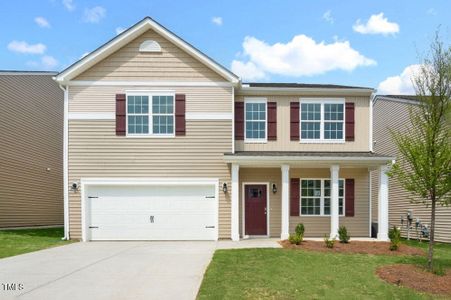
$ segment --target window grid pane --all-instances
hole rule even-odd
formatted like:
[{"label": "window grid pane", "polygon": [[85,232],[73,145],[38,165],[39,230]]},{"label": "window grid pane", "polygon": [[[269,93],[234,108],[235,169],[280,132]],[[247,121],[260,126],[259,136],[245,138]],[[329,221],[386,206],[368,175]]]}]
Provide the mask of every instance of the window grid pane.
[{"label": "window grid pane", "polygon": [[174,96],[152,96],[152,126],[153,134],[173,134],[174,132]]},{"label": "window grid pane", "polygon": [[266,103],[260,103],[246,102],[245,109],[246,110],[245,114],[246,120],[245,124],[246,128],[246,139],[266,139]]},{"label": "window grid pane", "polygon": [[128,133],[135,134],[149,134],[149,119],[148,115],[149,109],[149,100],[148,96],[128,96],[127,103],[127,108],[128,114],[127,118],[128,124]]},{"label": "window grid pane", "polygon": [[301,139],[320,139],[321,114],[321,104],[311,103],[301,103]]},{"label": "window grid pane", "polygon": [[[331,214],[331,181],[327,179],[323,180],[312,180],[309,179],[305,180],[301,180],[301,215],[325,215],[327,216]],[[339,215],[344,216],[344,180],[339,179]],[[323,185],[320,184],[323,182]]]}]

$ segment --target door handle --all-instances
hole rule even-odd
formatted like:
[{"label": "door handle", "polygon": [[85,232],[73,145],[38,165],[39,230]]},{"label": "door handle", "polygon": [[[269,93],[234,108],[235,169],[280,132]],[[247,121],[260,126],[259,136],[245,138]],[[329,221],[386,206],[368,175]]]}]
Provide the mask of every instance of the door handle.
[{"label": "door handle", "polygon": [[205,228],[215,228],[215,226],[205,226]]},{"label": "door handle", "polygon": [[89,226],[90,229],[94,229],[99,228],[98,226]]}]

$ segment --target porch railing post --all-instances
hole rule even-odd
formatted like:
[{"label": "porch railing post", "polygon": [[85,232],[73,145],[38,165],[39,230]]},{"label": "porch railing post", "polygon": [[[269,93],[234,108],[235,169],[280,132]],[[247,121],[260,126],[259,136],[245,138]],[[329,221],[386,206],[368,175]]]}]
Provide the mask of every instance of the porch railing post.
[{"label": "porch railing post", "polygon": [[234,241],[239,241],[239,164],[232,164],[231,169],[231,179],[232,183],[231,200],[231,239]]},{"label": "porch railing post", "polygon": [[331,227],[330,238],[336,238],[338,234],[339,222],[339,166],[337,165],[333,165],[330,167],[331,177]]},{"label": "porch railing post", "polygon": [[281,228],[281,239],[284,240],[288,238],[289,234],[289,179],[289,165],[283,165],[281,166],[282,178],[282,203],[281,211],[282,215],[281,217],[282,221]]}]

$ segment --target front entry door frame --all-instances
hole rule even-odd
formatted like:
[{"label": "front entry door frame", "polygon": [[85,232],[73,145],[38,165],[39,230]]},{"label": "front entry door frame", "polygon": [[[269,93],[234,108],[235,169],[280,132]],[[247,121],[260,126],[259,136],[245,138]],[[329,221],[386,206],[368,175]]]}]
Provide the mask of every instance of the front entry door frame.
[{"label": "front entry door frame", "polygon": [[255,237],[269,237],[270,235],[270,221],[269,223],[270,217],[270,197],[269,189],[270,185],[269,182],[243,182],[241,191],[243,192],[241,193],[242,199],[242,234],[243,238],[247,238],[254,237],[245,234],[245,202],[245,195],[246,197],[245,186],[248,185],[265,185],[266,187],[266,215],[267,221],[266,219],[267,226],[266,231],[267,235],[259,235]]}]

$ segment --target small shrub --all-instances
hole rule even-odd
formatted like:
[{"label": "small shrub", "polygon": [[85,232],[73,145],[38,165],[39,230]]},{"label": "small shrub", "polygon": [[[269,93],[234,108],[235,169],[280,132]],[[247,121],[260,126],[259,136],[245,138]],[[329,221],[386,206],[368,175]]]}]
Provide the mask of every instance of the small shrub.
[{"label": "small shrub", "polygon": [[324,237],[324,241],[327,248],[333,248],[335,243],[335,238],[331,239],[327,237],[329,236],[325,235]]},{"label": "small shrub", "polygon": [[389,249],[392,251],[395,251],[399,249],[400,242],[401,238],[401,233],[399,229],[395,226],[393,226],[393,228],[389,230],[390,245]]},{"label": "small shrub", "polygon": [[295,229],[295,234],[300,238],[300,242],[304,241],[303,240],[305,229],[304,225],[301,223],[297,224],[297,225]]},{"label": "small shrub", "polygon": [[300,236],[296,234],[291,234],[289,237],[289,241],[292,245],[293,244],[299,245],[302,241],[302,240],[301,236]]},{"label": "small shrub", "polygon": [[340,243],[348,243],[350,239],[350,237],[347,232],[347,230],[345,226],[340,226],[338,231]]}]

